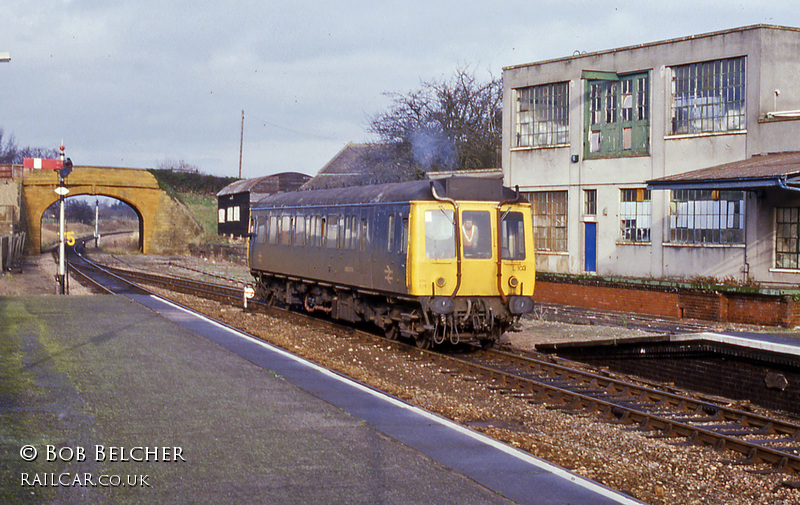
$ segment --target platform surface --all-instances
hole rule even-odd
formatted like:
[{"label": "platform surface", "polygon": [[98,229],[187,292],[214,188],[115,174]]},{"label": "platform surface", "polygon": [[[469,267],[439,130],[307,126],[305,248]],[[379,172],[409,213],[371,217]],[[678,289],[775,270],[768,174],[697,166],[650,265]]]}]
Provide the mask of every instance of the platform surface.
[{"label": "platform surface", "polygon": [[303,361],[291,355],[150,296],[33,296],[0,298],[0,373],[4,376],[0,393],[0,502],[7,503],[434,503],[468,503],[595,504],[638,502],[474,432]]}]

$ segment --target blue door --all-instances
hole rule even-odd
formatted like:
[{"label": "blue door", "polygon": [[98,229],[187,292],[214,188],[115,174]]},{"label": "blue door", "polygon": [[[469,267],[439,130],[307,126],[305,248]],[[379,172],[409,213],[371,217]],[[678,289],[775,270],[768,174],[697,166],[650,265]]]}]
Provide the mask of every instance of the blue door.
[{"label": "blue door", "polygon": [[585,261],[584,270],[588,272],[596,272],[596,227],[597,223],[593,222],[585,222],[585,252],[584,250]]}]

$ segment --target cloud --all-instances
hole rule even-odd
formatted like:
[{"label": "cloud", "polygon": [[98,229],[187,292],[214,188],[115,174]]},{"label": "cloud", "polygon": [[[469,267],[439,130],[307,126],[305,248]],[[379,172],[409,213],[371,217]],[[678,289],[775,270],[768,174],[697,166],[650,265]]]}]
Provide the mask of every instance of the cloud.
[{"label": "cloud", "polygon": [[349,141],[370,141],[365,119],[389,104],[383,92],[417,90],[421,80],[442,79],[464,64],[499,77],[502,67],[571,55],[575,50],[595,51],[758,23],[800,25],[800,16],[793,2],[778,0],[767,5],[725,1],[642,2],[566,0],[491,2],[420,1],[386,2],[348,1],[323,5],[309,0],[238,1],[233,3],[201,3],[185,1],[7,0],[0,7],[2,19],[9,20],[0,34],[0,51],[10,51],[13,62],[0,64],[2,128],[22,145],[57,146],[62,137],[73,160],[79,163],[149,167],[166,158],[181,159],[211,173],[233,174],[238,168],[241,110],[245,109],[244,172],[250,176],[289,170],[313,174]]}]

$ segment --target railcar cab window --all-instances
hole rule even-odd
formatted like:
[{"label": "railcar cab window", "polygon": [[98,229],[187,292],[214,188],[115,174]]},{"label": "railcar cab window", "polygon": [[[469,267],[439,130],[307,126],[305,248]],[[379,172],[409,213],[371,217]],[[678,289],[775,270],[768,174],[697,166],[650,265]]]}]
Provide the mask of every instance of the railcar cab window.
[{"label": "railcar cab window", "polygon": [[455,259],[455,230],[453,214],[452,210],[439,209],[426,211],[424,216],[425,224],[425,241],[426,255],[427,259]]},{"label": "railcar cab window", "polygon": [[525,254],[524,227],[522,213],[516,212],[507,212],[503,217],[501,221],[501,253],[503,259],[514,260],[525,260]]},{"label": "railcar cab window", "polygon": [[491,258],[492,254],[491,245],[491,217],[489,211],[464,211],[462,214],[461,231],[462,235],[461,238],[464,258],[483,259]]}]

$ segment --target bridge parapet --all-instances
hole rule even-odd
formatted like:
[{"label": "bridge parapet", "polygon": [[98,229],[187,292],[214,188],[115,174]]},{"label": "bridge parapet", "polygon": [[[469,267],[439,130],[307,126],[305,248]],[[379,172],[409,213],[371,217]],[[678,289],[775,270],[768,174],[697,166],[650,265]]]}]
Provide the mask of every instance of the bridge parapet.
[{"label": "bridge parapet", "polygon": [[[91,195],[104,196],[119,199],[132,207],[139,216],[140,248],[144,254],[186,253],[189,243],[195,243],[203,230],[185,206],[161,189],[155,177],[148,170],[129,168],[76,166],[66,180],[66,185],[70,191],[69,196]],[[58,195],[54,191],[58,184],[58,174],[53,170],[38,170],[27,174],[23,180],[23,209],[29,239],[27,249],[29,253],[38,254],[41,249],[41,219],[46,209],[58,200]]]}]

